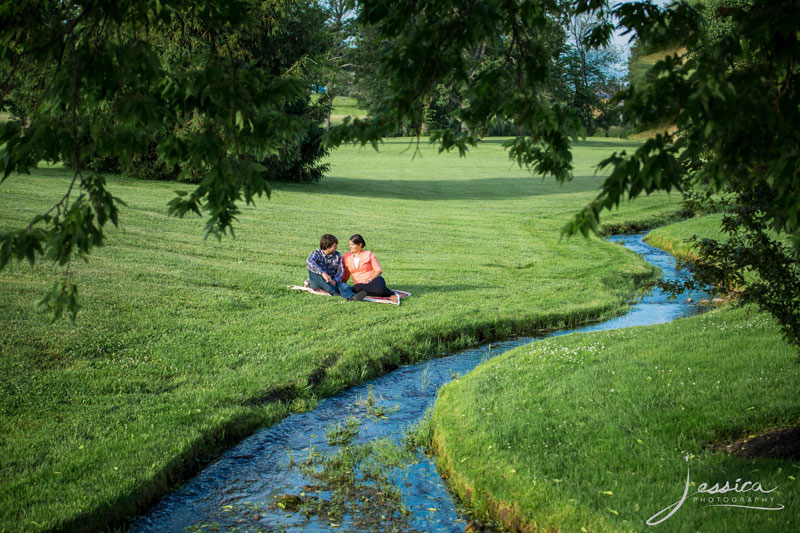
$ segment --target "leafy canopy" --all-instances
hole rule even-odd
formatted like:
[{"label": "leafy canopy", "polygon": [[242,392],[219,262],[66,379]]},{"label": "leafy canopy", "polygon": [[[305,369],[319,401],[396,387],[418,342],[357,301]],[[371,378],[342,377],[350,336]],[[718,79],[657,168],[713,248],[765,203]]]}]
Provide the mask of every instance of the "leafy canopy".
[{"label": "leafy canopy", "polygon": [[[466,153],[489,123],[500,120],[514,124],[521,133],[506,143],[511,158],[539,173],[567,181],[572,175],[571,141],[582,134],[579,110],[553,97],[547,90],[555,86],[558,20],[584,14],[597,22],[583,41],[588,48],[607,44],[615,24],[653,50],[673,45],[677,35],[684,47],[656,63],[644,80],[620,92],[615,98],[628,122],[644,128],[675,124],[678,133],[661,133],[634,151],[614,154],[600,165],[610,171],[598,195],[565,228],[566,234],[596,232],[601,211],[614,208],[624,199],[660,191],[692,189],[705,196],[727,195],[737,208],[754,211],[758,227],[790,240],[784,254],[793,273],[800,255],[800,148],[798,82],[800,6],[795,0],[755,0],[719,6],[714,13],[727,29],[707,39],[710,16],[685,2],[662,8],[649,1],[613,5],[607,0],[361,0],[344,7],[358,8],[358,23],[381,45],[375,70],[386,85],[370,119],[354,119],[330,130],[324,140],[330,147],[347,141],[376,144],[400,124],[420,124],[437,87],[459,87],[459,105],[453,114],[465,127],[431,131],[431,139],[443,149]],[[268,156],[303,129],[302,121],[284,111],[286,105],[303,97],[306,87],[289,72],[276,75],[229,54],[228,31],[252,26],[250,3],[244,0],[195,2],[167,0],[151,3],[80,0],[74,2],[2,3],[0,27],[0,59],[4,73],[0,93],[4,98],[19,80],[15,73],[41,69],[47,89],[26,126],[12,120],[0,129],[3,178],[82,149],[121,156],[123,162],[156,134],[167,138],[159,146],[161,159],[204,176],[194,191],[169,202],[172,213],[206,212],[208,235],[231,231],[239,199],[249,202],[269,189],[248,154]],[[102,176],[78,171],[64,198],[26,228],[0,235],[0,268],[13,258],[34,260],[44,253],[62,264],[102,243],[105,222],[117,223],[117,200],[108,193]],[[201,28],[210,46],[185,51],[191,59],[180,66],[159,62],[150,31],[182,31],[187,26]],[[481,49],[491,49],[493,60],[476,69],[471,58]],[[50,303],[72,293],[68,283],[55,288]],[[94,144],[86,149],[74,140],[90,130]],[[278,13],[292,3],[288,0],[267,3]]]}]

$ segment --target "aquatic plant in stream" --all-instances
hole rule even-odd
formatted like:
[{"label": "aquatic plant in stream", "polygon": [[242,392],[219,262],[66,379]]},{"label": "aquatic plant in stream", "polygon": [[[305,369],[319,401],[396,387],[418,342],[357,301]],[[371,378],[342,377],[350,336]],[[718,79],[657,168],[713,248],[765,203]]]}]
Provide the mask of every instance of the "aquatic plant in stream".
[{"label": "aquatic plant in stream", "polygon": [[490,359],[495,355],[492,350],[492,345],[490,342],[487,348],[487,349],[483,355],[482,355],[480,360],[480,364],[484,363]]},{"label": "aquatic plant in stream", "polygon": [[326,434],[329,446],[345,445],[351,443],[355,437],[359,435],[361,423],[356,417],[349,417],[344,424],[331,424],[326,429]]},{"label": "aquatic plant in stream", "polygon": [[430,368],[430,364],[429,364],[427,365],[426,365],[422,373],[421,380],[421,388],[423,392],[427,390],[427,389],[430,384],[430,380],[428,375]]},{"label": "aquatic plant in stream", "polygon": [[433,445],[434,426],[433,419],[433,409],[429,408],[421,418],[404,432],[403,440],[405,449],[410,452],[419,450],[429,455]]},{"label": "aquatic plant in stream", "polygon": [[416,460],[413,453],[404,446],[386,438],[364,443],[354,443],[360,432],[361,421],[351,416],[347,421],[329,426],[326,432],[328,443],[338,449],[322,454],[316,446],[310,446],[307,458],[293,464],[314,483],[306,485],[300,495],[282,495],[276,499],[275,506],[289,512],[299,512],[309,518],[314,516],[327,521],[332,525],[339,525],[346,517],[352,521],[349,525],[355,529],[369,531],[414,531],[409,522],[410,513],[403,504],[400,491],[396,486],[393,474]]},{"label": "aquatic plant in stream", "polygon": [[378,402],[383,401],[383,398],[378,399],[373,392],[373,388],[370,384],[368,387],[368,394],[366,399],[357,401],[355,405],[363,406],[366,410],[368,416],[375,418],[387,419],[388,415],[391,415],[399,410],[399,406],[395,405],[390,407],[386,407]]}]

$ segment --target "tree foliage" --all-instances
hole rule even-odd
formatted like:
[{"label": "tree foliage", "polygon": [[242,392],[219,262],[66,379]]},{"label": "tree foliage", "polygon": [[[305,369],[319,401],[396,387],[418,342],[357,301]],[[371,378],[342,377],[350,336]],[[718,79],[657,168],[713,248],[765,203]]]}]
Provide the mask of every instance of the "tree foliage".
[{"label": "tree foliage", "polygon": [[[745,128],[760,126],[748,140],[742,132],[737,136],[717,135],[691,165],[692,199],[704,207],[723,211],[722,228],[727,237],[724,241],[705,239],[697,240],[696,247],[704,260],[693,267],[698,281],[717,286],[724,292],[735,295],[739,303],[754,303],[775,317],[788,341],[800,347],[800,257],[797,221],[800,182],[797,155],[800,138],[790,123],[800,119],[800,101],[797,94],[799,48],[796,24],[800,21],[797,6],[784,6],[779,3],[760,3],[749,0],[713,0],[696,6],[704,19],[704,28],[696,46],[688,52],[690,57],[700,62],[727,59],[727,82],[735,92],[724,92],[723,96],[738,98],[757,105],[752,111],[761,112],[761,122],[751,115],[741,126]],[[708,183],[708,173],[722,172],[725,179],[722,183]],[[773,22],[771,26],[776,33],[768,37],[771,16],[781,16],[781,23]],[[709,126],[693,123],[685,128],[690,131]],[[743,142],[737,153],[720,151],[733,149],[737,142]],[[730,119],[738,120],[748,113],[741,112]],[[719,112],[732,112],[734,104]],[[723,115],[714,114],[718,122]],[[796,27],[792,36],[791,24]]]},{"label": "tree foliage", "polygon": [[[152,139],[158,139],[158,159],[169,168],[178,166],[182,177],[199,181],[193,192],[175,197],[169,204],[171,213],[181,216],[190,212],[207,215],[206,235],[232,233],[239,200],[249,203],[270,191],[259,162],[280,154],[284,146],[307,132],[303,116],[290,112],[291,106],[308,99],[305,82],[293,72],[281,70],[279,58],[269,57],[275,68],[265,69],[254,58],[237,53],[236,40],[253,37],[264,25],[275,24],[294,3],[287,0],[262,4],[269,9],[256,11],[252,2],[241,0],[130,2],[87,0],[60,2],[45,0],[37,2],[3,2],[0,12],[0,106],[29,79],[24,74],[34,69],[41,89],[25,120],[11,120],[0,127],[0,160],[3,182],[15,173],[26,174],[41,161],[57,162],[69,153],[75,161],[113,156],[127,169],[133,154],[149,151]],[[109,193],[103,175],[77,164],[71,184],[58,202],[23,228],[0,234],[0,269],[13,259],[34,261],[43,255],[62,265],[102,244],[106,222],[117,224],[120,200]],[[77,310],[74,286],[66,275],[41,302],[57,315],[66,309],[72,316]],[[186,40],[170,60],[164,60],[161,42],[165,38]]]},{"label": "tree foliage", "polygon": [[798,93],[800,49],[800,4],[775,0],[755,0],[751,2],[717,3],[714,10],[696,10],[685,4],[644,17],[643,7],[633,5],[620,8],[623,23],[656,42],[675,34],[685,36],[684,49],[657,62],[646,81],[619,94],[627,118],[645,125],[674,124],[679,128],[674,135],[660,135],[646,143],[632,155],[618,154],[602,163],[612,169],[600,195],[573,223],[570,229],[582,229],[596,221],[599,210],[616,205],[624,193],[632,197],[653,191],[679,188],[709,202],[719,202],[725,213],[722,228],[727,235],[726,241],[702,240],[697,245],[705,261],[696,268],[698,279],[739,295],[739,301],[755,303],[778,319],[787,340],[800,347],[800,173],[800,97]]},{"label": "tree foliage", "polygon": [[[456,148],[462,153],[477,142],[478,134],[497,118],[507,120],[531,134],[507,142],[512,157],[541,173],[567,179],[571,166],[569,139],[580,131],[580,122],[576,113],[565,103],[549,99],[545,91],[552,82],[552,33],[559,31],[557,20],[563,6],[554,0],[532,1],[441,2],[424,0],[402,0],[391,2],[380,0],[359,1],[359,22],[373,29],[377,40],[386,43],[377,66],[379,76],[389,87],[374,109],[374,119],[357,119],[329,131],[328,141],[334,144],[347,141],[375,143],[383,136],[391,133],[397,124],[422,122],[425,107],[438,85],[464,87],[463,103],[454,117],[465,126],[457,130],[438,130],[431,133],[431,139],[445,150]],[[506,60],[475,72],[469,59],[473,51],[481,49],[484,45],[499,50]]]}]

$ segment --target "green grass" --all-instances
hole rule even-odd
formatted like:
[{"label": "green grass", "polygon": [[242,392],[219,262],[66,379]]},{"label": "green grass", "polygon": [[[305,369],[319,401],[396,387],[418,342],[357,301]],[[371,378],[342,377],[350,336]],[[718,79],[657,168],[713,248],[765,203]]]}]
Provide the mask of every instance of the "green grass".
[{"label": "green grass", "polygon": [[690,240],[694,235],[698,238],[713,238],[718,239],[722,237],[720,226],[722,218],[722,214],[716,214],[693,218],[671,225],[655,229],[644,239],[652,245],[665,250],[675,256],[685,260],[697,261],[698,256]]},{"label": "green grass", "polygon": [[[797,425],[800,415],[796,394],[800,381],[796,352],[784,342],[773,320],[751,308],[725,309],[663,325],[554,338],[515,349],[478,367],[475,371],[443,388],[434,410],[434,435],[440,466],[448,474],[451,486],[476,510],[511,524],[566,531],[641,531],[649,529],[645,521],[681,497],[690,467],[693,493],[702,482],[759,481],[765,489],[780,487],[771,495],[786,509],[773,512],[705,506],[690,499],[660,527],[668,531],[785,531],[800,519],[797,479],[800,468],[795,462],[775,459],[743,460],[712,450],[712,443],[730,441],[777,427]],[[714,216],[658,230],[660,236],[714,235]],[[728,495],[756,496],[752,493]]]},{"label": "green grass", "polygon": [[[509,162],[498,140],[485,141],[465,159],[422,145],[416,159],[407,141],[388,141],[380,153],[356,147],[341,148],[331,156],[331,175],[316,185],[276,184],[271,200],[242,208],[235,240],[202,240],[202,220],[168,218],[165,208],[175,189],[188,190],[188,185],[108,177],[112,193],[126,200],[119,229],[110,229],[106,246],[72,267],[83,307],[76,325],[50,322],[33,310],[33,303],[59,275],[50,266],[21,264],[0,273],[0,388],[0,529],[97,528],[120,523],[140,511],[231,443],[295,410],[311,408],[318,398],[401,365],[492,339],[619,314],[638,285],[653,277],[653,270],[631,253],[597,239],[559,240],[559,228],[594,195],[602,178],[592,175],[595,163],[612,151],[636,144],[593,138],[576,147],[576,179],[565,186],[530,176]],[[304,261],[325,231],[335,233],[343,244],[352,233],[361,233],[382,264],[388,284],[414,293],[401,307],[353,303],[286,290],[306,277]],[[0,231],[21,227],[61,196],[71,176],[63,169],[42,169],[29,176],[12,176],[0,187]],[[607,220],[618,224],[657,219],[677,209],[681,198],[659,194],[624,206]]]},{"label": "green grass", "polygon": [[356,99],[351,97],[338,96],[333,99],[333,109],[331,115],[331,124],[336,125],[341,123],[345,117],[350,116],[353,118],[363,118],[367,116],[367,111],[358,107]]}]

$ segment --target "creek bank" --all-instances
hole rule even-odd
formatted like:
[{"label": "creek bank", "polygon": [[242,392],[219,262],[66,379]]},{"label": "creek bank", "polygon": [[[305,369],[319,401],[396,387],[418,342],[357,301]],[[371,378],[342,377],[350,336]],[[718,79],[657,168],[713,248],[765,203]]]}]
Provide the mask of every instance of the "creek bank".
[{"label": "creek bank", "polygon": [[751,435],[731,443],[714,443],[713,448],[718,451],[728,453],[745,459],[764,458],[789,459],[795,461],[800,460],[800,426],[775,429],[756,435]]},{"label": "creek bank", "polygon": [[[502,355],[442,389],[434,411],[435,441],[441,468],[451,488],[478,513],[486,513],[513,530],[622,531],[643,529],[649,517],[680,497],[689,469],[695,489],[705,482],[734,485],[737,479],[761,482],[766,488],[781,487],[773,496],[782,514],[749,510],[732,517],[726,509],[707,509],[690,499],[678,515],[670,519],[670,531],[781,531],[797,521],[797,464],[792,462],[799,439],[795,427],[800,417],[795,391],[800,381],[794,350],[782,338],[772,318],[751,308],[725,307],[707,314],[653,327],[544,341]],[[711,446],[748,433],[747,428],[769,428],[791,426],[777,434],[767,433],[734,443],[730,450],[739,454],[718,453],[729,445]]]}]

